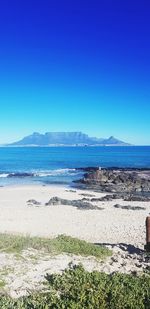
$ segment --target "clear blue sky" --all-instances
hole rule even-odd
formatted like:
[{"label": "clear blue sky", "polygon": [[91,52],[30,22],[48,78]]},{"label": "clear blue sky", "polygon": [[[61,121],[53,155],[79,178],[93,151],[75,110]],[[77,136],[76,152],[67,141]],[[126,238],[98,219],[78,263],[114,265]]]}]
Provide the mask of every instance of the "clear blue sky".
[{"label": "clear blue sky", "polygon": [[112,135],[131,143],[138,144],[150,144],[150,1],[140,0],[96,0],[87,1],[81,0],[18,0],[6,0],[0,2],[0,143],[10,142],[18,139],[35,131],[43,132],[50,131],[82,131],[92,136],[105,137]]}]

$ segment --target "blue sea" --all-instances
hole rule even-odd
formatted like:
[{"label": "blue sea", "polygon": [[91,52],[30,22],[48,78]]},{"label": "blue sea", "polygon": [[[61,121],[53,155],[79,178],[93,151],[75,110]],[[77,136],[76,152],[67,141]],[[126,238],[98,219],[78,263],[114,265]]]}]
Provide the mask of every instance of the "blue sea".
[{"label": "blue sea", "polygon": [[[125,167],[146,168],[150,168],[150,146],[110,147],[103,147],[22,147],[6,148],[4,147],[0,148],[0,185],[25,184],[33,183],[36,184],[42,183],[43,184],[71,184],[72,181],[82,177],[83,172],[75,170],[75,168],[92,166],[107,167]],[[22,173],[28,173],[33,175],[31,176],[21,176]]]}]

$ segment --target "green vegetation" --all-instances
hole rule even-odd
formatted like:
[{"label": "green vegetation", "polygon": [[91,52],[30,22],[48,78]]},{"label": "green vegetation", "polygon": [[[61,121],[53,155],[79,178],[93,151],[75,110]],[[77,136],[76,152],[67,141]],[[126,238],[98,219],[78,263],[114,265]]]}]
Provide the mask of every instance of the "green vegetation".
[{"label": "green vegetation", "polygon": [[70,236],[61,235],[55,238],[49,239],[46,238],[17,236],[16,235],[0,234],[0,251],[5,251],[5,252],[18,254],[23,250],[30,248],[36,249],[39,250],[43,250],[44,248],[45,252],[52,254],[69,253],[73,254],[87,256],[94,256],[101,259],[105,258],[107,256],[112,254],[112,252],[108,249],[102,246],[95,245],[79,239],[70,237]]},{"label": "green vegetation", "polygon": [[17,300],[13,300],[9,297],[3,296],[0,299],[0,309],[23,309],[76,309],[150,309],[150,275],[138,277],[129,275],[118,274],[108,275],[104,273],[94,272],[90,273],[84,270],[82,266],[81,266],[71,267],[61,275],[47,275],[48,291],[44,292],[39,292],[26,297],[21,298]]},{"label": "green vegetation", "polygon": [[6,284],[4,280],[5,279],[1,279],[0,277],[0,288],[1,290],[4,286],[5,287]]},{"label": "green vegetation", "polygon": [[[0,297],[0,308],[3,309],[150,309],[150,274],[148,271],[145,275],[138,276],[121,274],[117,273],[110,275],[104,273],[100,273],[96,271],[90,273],[84,270],[84,269],[81,265],[75,266],[70,265],[69,269],[65,270],[62,274],[55,274],[46,276],[45,288],[41,291],[35,292],[28,296],[22,297],[18,299],[13,299],[6,295],[2,294],[5,289],[5,282],[3,278],[1,278],[0,283],[1,296]],[[111,255],[111,251],[101,246],[97,246],[78,239],[62,235],[52,239],[33,237],[27,237],[3,234],[0,234],[0,251],[11,252],[20,257],[22,250],[30,248],[41,250],[48,253],[53,254],[65,253],[78,254],[85,256],[94,256],[103,260],[106,256]],[[3,269],[0,273],[4,275],[8,269]]]}]

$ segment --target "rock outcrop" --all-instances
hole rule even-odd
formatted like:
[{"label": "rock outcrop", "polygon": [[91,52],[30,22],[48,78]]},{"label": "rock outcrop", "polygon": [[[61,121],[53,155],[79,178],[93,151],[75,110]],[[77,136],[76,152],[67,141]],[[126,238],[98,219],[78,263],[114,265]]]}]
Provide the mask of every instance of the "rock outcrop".
[{"label": "rock outcrop", "polygon": [[92,170],[90,167],[90,171],[84,175],[83,179],[79,180],[78,182],[86,186],[86,188],[91,189],[95,189],[102,192],[127,193],[133,194],[138,193],[142,193],[146,192],[150,193],[150,170],[126,169],[102,169]]},{"label": "rock outcrop", "polygon": [[44,205],[48,206],[61,205],[66,205],[73,206],[77,208],[85,210],[89,210],[97,209],[99,210],[103,208],[101,208],[96,206],[91,203],[83,201],[84,200],[70,200],[64,199],[57,197],[53,197]]},{"label": "rock outcrop", "polygon": [[145,207],[137,206],[125,205],[115,204],[114,207],[117,208],[128,210],[145,210]]},{"label": "rock outcrop", "polygon": [[27,201],[27,204],[32,206],[33,205],[40,206],[42,204],[34,199],[31,199]]}]

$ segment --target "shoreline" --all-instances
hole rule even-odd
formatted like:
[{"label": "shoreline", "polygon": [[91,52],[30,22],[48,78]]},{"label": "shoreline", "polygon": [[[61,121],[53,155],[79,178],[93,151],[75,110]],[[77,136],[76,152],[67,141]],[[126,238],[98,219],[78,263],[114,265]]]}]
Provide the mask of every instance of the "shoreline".
[{"label": "shoreline", "polygon": [[38,183],[39,182],[35,183],[27,183],[29,184],[23,183],[17,183],[5,185],[0,185],[0,191],[2,187],[3,188],[19,188],[17,189],[25,187],[27,188],[34,187],[59,187],[68,188],[72,188],[71,185],[68,184],[64,185],[66,184],[61,184],[57,183],[59,184],[52,183],[48,184],[42,183]]},{"label": "shoreline", "polygon": [[[38,185],[47,186],[65,186],[73,188],[84,189],[84,188],[88,190],[94,189],[93,185],[95,186],[97,181],[98,186],[94,188],[97,189],[101,192],[117,192],[117,190],[113,191],[108,187],[104,185],[103,181],[103,177],[98,178],[96,173],[101,173],[105,177],[104,182],[111,182],[111,180],[113,184],[114,179],[117,174],[123,176],[124,178],[123,182],[125,183],[128,180],[124,177],[127,175],[131,178],[130,181],[139,181],[140,178],[146,178],[150,180],[150,167],[121,167],[113,166],[109,167],[95,166],[86,166],[88,167],[83,167],[67,168],[57,169],[46,171],[34,171],[4,172],[0,172],[0,187],[23,186],[29,186],[33,185],[34,186]],[[70,171],[74,171],[73,175],[71,174],[65,175],[66,170]],[[64,175],[62,174],[58,175],[58,171],[64,171]],[[119,184],[118,179],[116,183],[115,181],[115,186]],[[91,175],[94,175],[93,182],[92,181]],[[102,184],[101,188],[97,188],[100,187],[100,180]],[[56,171],[56,175],[52,174]],[[63,177],[66,178],[64,182]]]}]

